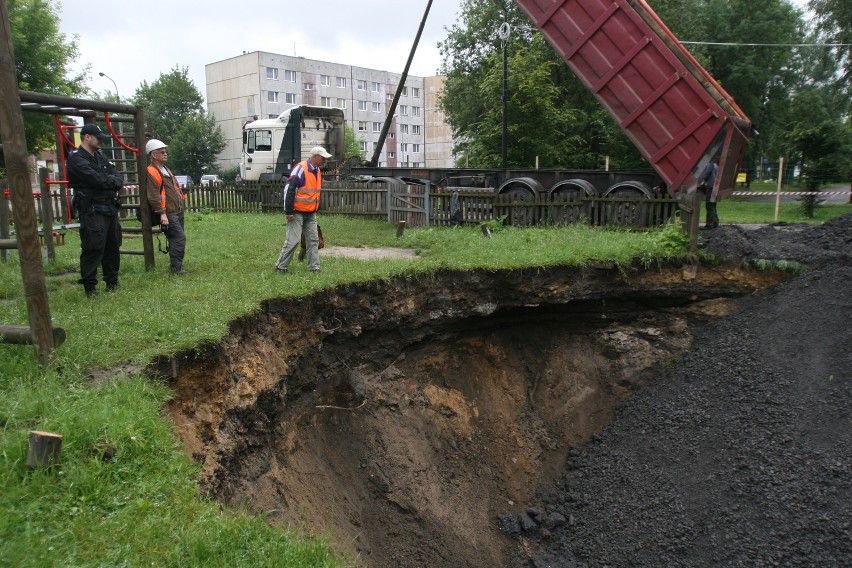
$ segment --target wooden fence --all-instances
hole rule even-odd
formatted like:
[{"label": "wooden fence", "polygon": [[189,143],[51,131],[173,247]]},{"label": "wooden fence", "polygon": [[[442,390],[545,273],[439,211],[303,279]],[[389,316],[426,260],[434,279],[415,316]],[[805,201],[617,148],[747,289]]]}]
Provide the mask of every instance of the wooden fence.
[{"label": "wooden fence", "polygon": [[[592,197],[570,200],[563,196],[528,196],[516,194],[496,195],[487,190],[458,191],[458,201],[464,223],[473,224],[504,218],[509,224],[522,226],[548,224],[559,225],[583,222],[593,225],[606,225],[644,227],[659,225],[671,218],[677,209],[677,201],[669,199],[608,198]],[[333,182],[324,182],[321,204],[322,214],[340,214],[388,220],[394,223],[404,218],[409,226],[451,225],[452,191],[426,192],[425,186],[406,186],[402,183],[390,189],[387,182]],[[283,213],[281,184],[221,184],[214,186],[193,186],[187,190],[187,210],[192,211],[209,211],[240,213]],[[50,214],[56,224],[70,223],[68,207],[63,205],[60,193],[64,188],[50,189]],[[139,201],[138,187],[134,185],[122,189],[122,218],[134,220]],[[41,225],[41,207],[35,208]],[[393,197],[394,204],[389,214],[389,200]],[[406,210],[405,203],[410,204],[410,210]]]}]

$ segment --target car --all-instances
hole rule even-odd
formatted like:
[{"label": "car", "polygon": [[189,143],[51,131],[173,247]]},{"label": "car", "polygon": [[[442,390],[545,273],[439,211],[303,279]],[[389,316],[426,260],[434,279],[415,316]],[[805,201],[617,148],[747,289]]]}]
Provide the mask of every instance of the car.
[{"label": "car", "polygon": [[218,185],[222,182],[218,175],[214,174],[206,174],[201,176],[200,182],[202,186],[214,185]]},{"label": "car", "polygon": [[178,182],[182,188],[188,188],[194,185],[192,178],[188,175],[177,175],[176,173],[175,177]]}]

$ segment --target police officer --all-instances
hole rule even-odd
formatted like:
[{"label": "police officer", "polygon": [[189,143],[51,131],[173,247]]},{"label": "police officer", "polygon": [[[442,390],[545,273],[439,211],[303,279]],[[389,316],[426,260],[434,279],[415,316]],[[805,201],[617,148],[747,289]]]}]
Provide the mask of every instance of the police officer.
[{"label": "police officer", "polygon": [[67,161],[68,184],[74,191],[75,204],[79,212],[81,243],[80,269],[82,274],[79,283],[83,285],[86,295],[90,297],[97,295],[97,269],[100,264],[107,291],[117,290],[119,277],[121,233],[118,214],[120,209],[118,191],[123,185],[123,177],[101,151],[101,142],[109,136],[94,124],[85,124],[80,132],[81,146],[70,154]]}]

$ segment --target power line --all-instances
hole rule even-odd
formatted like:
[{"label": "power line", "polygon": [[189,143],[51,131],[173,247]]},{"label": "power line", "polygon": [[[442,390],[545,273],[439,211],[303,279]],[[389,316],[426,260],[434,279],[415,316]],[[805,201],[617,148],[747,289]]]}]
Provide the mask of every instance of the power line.
[{"label": "power line", "polygon": [[762,47],[843,47],[852,46],[850,43],[764,43],[748,43],[726,42],[712,42],[690,41],[680,41],[681,44],[705,45],[724,46],[739,46]]}]

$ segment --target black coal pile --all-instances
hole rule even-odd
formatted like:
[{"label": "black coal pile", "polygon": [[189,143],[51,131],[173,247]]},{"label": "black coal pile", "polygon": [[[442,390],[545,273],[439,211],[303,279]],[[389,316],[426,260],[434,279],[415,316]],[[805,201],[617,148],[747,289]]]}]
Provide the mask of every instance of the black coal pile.
[{"label": "black coal pile", "polygon": [[748,232],[730,226],[702,233],[704,247],[718,256],[794,261],[804,266],[801,274],[780,285],[736,301],[737,312],[698,331],[696,343],[677,365],[621,407],[611,425],[591,442],[572,451],[559,481],[538,491],[538,499],[519,520],[500,518],[505,533],[527,541],[532,552],[516,560],[515,566],[554,567],[688,567],[755,566],[829,567],[852,566],[852,286],[852,214],[819,226],[775,225]]}]

